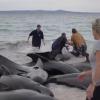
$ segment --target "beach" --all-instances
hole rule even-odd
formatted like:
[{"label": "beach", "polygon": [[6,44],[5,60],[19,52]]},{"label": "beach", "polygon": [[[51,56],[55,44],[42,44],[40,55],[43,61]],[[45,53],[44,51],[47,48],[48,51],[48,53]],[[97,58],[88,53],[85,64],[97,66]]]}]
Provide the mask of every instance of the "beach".
[{"label": "beach", "polygon": [[[84,100],[85,98],[85,91],[83,90],[77,89],[79,88],[74,88],[63,85],[59,85],[51,83],[51,85],[50,83],[48,87],[50,88],[50,91],[51,89],[54,94],[57,99],[58,97],[58,100]],[[27,63],[31,61],[31,59],[26,56],[26,55],[22,53],[23,54],[16,52],[14,51],[16,50],[11,50],[10,48],[9,52],[6,47],[6,50],[2,50],[1,49],[0,54],[3,55],[13,61],[19,64],[23,64]]]},{"label": "beach", "polygon": [[86,92],[82,90],[75,88],[73,88],[62,85],[50,84],[50,88],[54,93],[57,99],[58,97],[58,100],[85,100],[86,96]]},{"label": "beach", "polygon": [[[63,85],[59,85],[54,83],[50,83],[49,85],[48,83],[48,88],[50,88],[50,90],[54,93],[55,97],[59,100],[84,100],[86,96],[85,93],[85,91],[77,88],[70,87]],[[21,46],[20,49],[19,51],[19,46],[17,44],[17,46],[10,44],[9,44],[8,48],[7,45],[5,50],[4,48],[6,47],[2,46],[4,47],[1,51],[0,49],[0,54],[19,64],[23,65],[27,63],[31,62],[31,59],[27,57],[25,53],[21,52],[18,52],[21,51]],[[86,59],[81,58],[81,60],[79,60],[79,58],[75,60],[75,58],[73,58],[69,61],[63,62],[66,63],[70,63],[68,64],[74,63],[81,62],[85,60]],[[24,44],[27,44],[25,41]],[[21,43],[19,44],[21,45]],[[30,46],[31,48],[31,45]]]},{"label": "beach", "polygon": [[[35,29],[37,24],[41,24],[42,25],[42,29],[44,32],[45,38],[45,42],[48,44],[52,41],[56,39],[62,32],[66,32],[68,39],[70,39],[71,33],[71,29],[74,27],[84,36],[87,42],[88,46],[88,51],[90,54],[94,41],[91,32],[91,24],[94,19],[100,17],[100,14],[98,13],[95,14],[91,13],[81,13],[63,12],[58,12],[60,11],[54,12],[41,12],[43,13],[35,12],[29,12],[25,11],[27,12],[0,12],[0,55],[2,55],[19,64],[24,65],[27,63],[31,62],[31,60],[30,58],[26,56],[28,48],[32,47],[31,46],[31,40],[30,43],[27,43],[27,38],[30,32],[34,29]],[[52,83],[47,86],[54,92],[56,98],[58,98],[58,100],[85,100],[86,97],[85,92],[86,91],[77,88],[67,87],[69,86],[54,84]],[[81,60],[85,60],[83,59],[77,59],[73,59],[70,61],[64,63],[69,63],[69,64],[78,62],[78,61],[81,62]]]}]

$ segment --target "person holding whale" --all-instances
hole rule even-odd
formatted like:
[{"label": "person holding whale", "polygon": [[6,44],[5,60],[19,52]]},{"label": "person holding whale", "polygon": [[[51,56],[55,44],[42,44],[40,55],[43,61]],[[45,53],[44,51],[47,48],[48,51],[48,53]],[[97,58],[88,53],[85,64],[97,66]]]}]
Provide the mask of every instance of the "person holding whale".
[{"label": "person holding whale", "polygon": [[89,54],[85,51],[87,51],[87,47],[86,42],[83,36],[74,28],[72,30],[71,43],[73,45],[73,49],[72,54],[76,56],[77,56],[81,55],[86,57],[86,62],[89,62]]},{"label": "person holding whale", "polygon": [[98,19],[97,19],[93,22],[92,26],[93,36],[95,40],[95,42],[92,54],[91,53],[90,61],[92,69],[93,70],[86,71],[81,73],[78,77],[80,80],[81,82],[86,76],[91,75],[92,77],[92,81],[89,86],[87,90],[87,99],[85,100],[100,100],[100,18]]},{"label": "person holding whale", "polygon": [[59,37],[53,42],[52,46],[52,50],[51,54],[54,59],[57,55],[57,54],[61,54],[62,52],[63,47],[65,47],[68,42],[66,35],[66,33],[62,33],[60,37]]},{"label": "person holding whale", "polygon": [[40,49],[41,43],[41,39],[45,45],[44,40],[44,35],[42,30],[41,29],[41,25],[37,25],[37,29],[32,31],[29,35],[28,40],[28,42],[30,38],[32,35],[32,46],[35,47],[39,47]]}]

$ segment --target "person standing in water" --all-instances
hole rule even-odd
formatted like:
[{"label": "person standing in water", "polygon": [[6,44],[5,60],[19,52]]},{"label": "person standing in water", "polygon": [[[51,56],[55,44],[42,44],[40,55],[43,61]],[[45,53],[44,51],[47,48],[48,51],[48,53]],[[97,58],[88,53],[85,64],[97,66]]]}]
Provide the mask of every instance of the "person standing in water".
[{"label": "person standing in water", "polygon": [[41,29],[41,25],[37,25],[37,29],[32,31],[29,35],[28,40],[28,42],[30,38],[32,35],[32,46],[35,47],[39,47],[40,48],[41,44],[41,40],[42,40],[44,44],[44,35]]},{"label": "person standing in water", "polygon": [[89,86],[87,90],[87,99],[85,100],[100,100],[100,19],[96,19],[94,23],[92,25],[93,34],[95,41],[95,42],[94,46],[93,51],[90,58],[90,62],[92,69],[93,70],[86,71],[81,73],[78,78],[79,78],[81,82],[86,76],[87,78],[87,75],[91,75],[92,77],[92,81]]},{"label": "person standing in water", "polygon": [[72,29],[72,33],[71,40],[73,46],[73,50],[72,54],[74,54],[76,56],[83,55],[81,56],[86,56],[86,61],[89,62],[89,55],[90,54],[86,53],[87,49],[87,47],[84,37],[79,33],[78,32],[76,29]]}]

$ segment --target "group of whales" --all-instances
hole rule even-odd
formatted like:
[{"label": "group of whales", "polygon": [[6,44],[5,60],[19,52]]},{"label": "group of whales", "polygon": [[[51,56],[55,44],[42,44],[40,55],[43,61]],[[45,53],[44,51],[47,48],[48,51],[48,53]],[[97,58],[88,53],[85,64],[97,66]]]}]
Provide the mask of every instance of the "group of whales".
[{"label": "group of whales", "polygon": [[[77,87],[83,89],[87,89],[88,86],[91,81],[91,76],[85,77],[83,81],[80,81],[78,78],[79,74],[84,71],[89,70],[91,69],[90,64],[89,62],[84,62],[69,64],[66,63],[53,60],[49,60],[49,58],[47,54],[48,53],[29,53],[28,55],[32,60],[33,62],[37,61],[38,57],[39,58],[42,60],[42,64],[40,65],[39,66],[48,73],[48,78],[46,82],[45,83],[45,84],[50,83],[64,84],[70,86]],[[69,53],[66,54],[68,55],[61,56],[60,54],[61,59],[64,58],[62,59],[66,58],[65,59],[67,58],[67,60],[74,56]]]},{"label": "group of whales", "polygon": [[[5,100],[57,100],[54,96],[52,92],[52,91],[49,90],[45,85],[49,83],[57,83],[64,84],[70,86],[77,87],[82,89],[86,89],[91,81],[91,77],[90,76],[85,78],[81,83],[77,77],[82,71],[90,69],[90,64],[85,62],[76,64],[65,64],[61,62],[56,61],[47,59],[45,54],[44,52],[41,57],[41,54],[32,54],[34,53],[27,55],[33,59],[34,57],[38,59],[39,58],[41,62],[41,64],[36,64],[35,66],[31,67],[25,65],[21,65],[17,64],[14,62],[1,55],[0,56],[0,76],[1,74],[0,81],[0,99]],[[68,55],[67,59],[69,59],[70,56]]]},{"label": "group of whales", "polygon": [[[28,67],[21,65],[17,64],[13,62],[1,55],[0,56],[0,77],[1,75],[0,80],[0,100],[56,100],[56,98],[54,98],[54,96],[52,92],[53,91],[51,91],[46,87],[42,85],[44,81],[48,78],[48,74],[44,71],[42,69],[38,68],[35,66],[34,68]],[[39,70],[39,71],[41,74],[42,75],[38,75],[38,71],[36,73],[36,70]],[[32,74],[33,72],[33,76]],[[36,82],[37,81],[39,82]]]}]

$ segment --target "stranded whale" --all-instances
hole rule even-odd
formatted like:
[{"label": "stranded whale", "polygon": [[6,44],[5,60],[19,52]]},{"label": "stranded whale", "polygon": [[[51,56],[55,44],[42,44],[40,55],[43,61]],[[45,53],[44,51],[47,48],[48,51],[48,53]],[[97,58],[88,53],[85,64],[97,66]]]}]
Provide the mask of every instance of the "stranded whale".
[{"label": "stranded whale", "polygon": [[51,77],[50,77],[47,82],[47,83],[51,82],[49,83],[54,83],[63,84],[73,87],[77,87],[83,89],[87,89],[87,88],[91,82],[92,80],[91,76],[85,77],[83,81],[80,81],[78,78],[78,77],[80,73],[75,73],[71,74],[59,75]]},{"label": "stranded whale", "polygon": [[7,76],[2,76],[0,79],[0,91],[9,91],[19,89],[28,89],[36,91],[42,94],[50,96],[54,96],[52,92],[47,88],[43,86],[38,83],[35,82],[28,78],[16,75],[11,75]]},{"label": "stranded whale", "polygon": [[33,66],[34,67],[29,67],[17,64],[14,62],[1,55],[0,56],[0,74],[3,75],[22,75],[26,77],[29,77],[35,81],[40,82],[38,83],[42,83],[46,81],[48,77],[48,74],[46,73],[47,72],[42,69],[37,65]]},{"label": "stranded whale", "polygon": [[54,98],[49,96],[43,95],[42,95],[39,93],[34,91],[22,89],[20,90],[8,91],[4,92],[0,92],[0,100],[58,100]]}]

